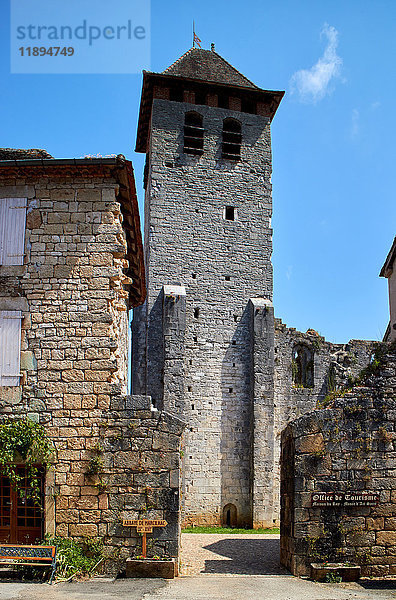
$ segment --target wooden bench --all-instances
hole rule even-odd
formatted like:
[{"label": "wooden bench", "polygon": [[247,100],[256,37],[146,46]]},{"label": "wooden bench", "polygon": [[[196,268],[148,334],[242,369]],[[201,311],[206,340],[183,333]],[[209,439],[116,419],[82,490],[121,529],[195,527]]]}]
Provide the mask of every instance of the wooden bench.
[{"label": "wooden bench", "polygon": [[0,565],[30,566],[39,567],[46,567],[51,568],[51,573],[49,581],[51,585],[56,569],[56,546],[32,545],[0,544]]}]

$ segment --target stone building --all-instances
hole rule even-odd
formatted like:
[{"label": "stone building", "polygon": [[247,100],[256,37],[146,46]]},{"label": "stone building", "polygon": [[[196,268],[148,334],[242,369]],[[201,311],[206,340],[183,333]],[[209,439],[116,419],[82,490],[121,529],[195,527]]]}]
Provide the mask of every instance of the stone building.
[{"label": "stone building", "polygon": [[160,531],[150,552],[176,556],[178,544],[178,485],[180,436],[184,425],[177,419],[159,411],[152,411],[149,397],[127,396],[129,310],[143,302],[146,292],[139,218],[132,165],[124,157],[92,159],[53,159],[43,151],[20,151],[3,149],[0,153],[0,406],[1,422],[26,417],[43,425],[55,448],[54,463],[42,476],[42,509],[17,494],[4,474],[0,479],[0,540],[18,543],[40,539],[45,534],[74,537],[87,536],[103,538],[107,554],[117,561],[140,550],[136,531],[122,525],[122,519],[144,517],[168,520],[169,526]]},{"label": "stone building", "polygon": [[389,306],[390,312],[390,320],[383,341],[388,342],[396,340],[396,268],[394,268],[396,257],[396,236],[383,266],[379,275],[388,279]]},{"label": "stone building", "polygon": [[396,451],[395,407],[396,397],[396,344],[379,344],[372,363],[361,375],[356,384],[340,390],[322,408],[303,416],[289,424],[282,434],[281,561],[294,575],[309,575],[311,563],[331,562],[360,565],[362,575],[375,577],[394,576],[396,572],[396,490],[395,473]]},{"label": "stone building", "polygon": [[312,329],[302,334],[274,318],[272,265],[271,124],[284,92],[263,90],[255,85],[215,52],[192,48],[162,73],[144,72],[136,150],[146,154],[145,181],[145,251],[147,300],[134,311],[132,392],[151,396],[155,405],[185,420],[182,497],[184,523],[270,526],[279,521],[279,465],[280,433],[289,420],[313,408],[336,385],[359,372],[369,361],[372,344],[354,340],[345,345],[329,344]]}]

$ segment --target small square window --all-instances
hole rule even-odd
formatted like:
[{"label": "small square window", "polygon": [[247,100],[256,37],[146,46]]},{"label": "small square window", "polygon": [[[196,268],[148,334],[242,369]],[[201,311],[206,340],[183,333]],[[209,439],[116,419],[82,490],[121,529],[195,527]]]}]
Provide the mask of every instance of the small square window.
[{"label": "small square window", "polygon": [[225,281],[230,281],[231,279],[231,277],[227,275],[226,277],[225,275]]},{"label": "small square window", "polygon": [[235,207],[231,206],[226,206],[224,210],[224,218],[225,220],[234,221],[236,220],[236,211]]}]

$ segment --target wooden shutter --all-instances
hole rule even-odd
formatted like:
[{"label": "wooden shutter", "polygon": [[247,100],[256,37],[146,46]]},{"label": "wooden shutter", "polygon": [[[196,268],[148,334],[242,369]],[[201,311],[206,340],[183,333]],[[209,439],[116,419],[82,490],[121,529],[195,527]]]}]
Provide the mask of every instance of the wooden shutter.
[{"label": "wooden shutter", "polygon": [[23,265],[24,259],[24,248],[26,219],[26,212],[27,198],[0,198],[0,265]]},{"label": "wooden shutter", "polygon": [[21,320],[22,316],[21,311],[0,311],[0,386],[18,386],[20,383],[20,362],[21,340]]}]

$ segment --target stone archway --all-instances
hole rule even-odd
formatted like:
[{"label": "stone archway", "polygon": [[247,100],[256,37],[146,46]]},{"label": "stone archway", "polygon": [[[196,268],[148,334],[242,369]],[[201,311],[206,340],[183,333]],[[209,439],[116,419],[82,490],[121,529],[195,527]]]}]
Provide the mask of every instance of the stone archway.
[{"label": "stone archway", "polygon": [[237,509],[235,505],[231,503],[225,505],[223,509],[222,523],[223,527],[236,527],[237,525]]}]

